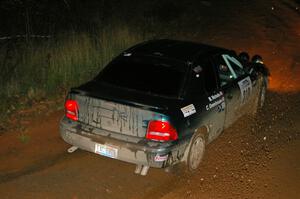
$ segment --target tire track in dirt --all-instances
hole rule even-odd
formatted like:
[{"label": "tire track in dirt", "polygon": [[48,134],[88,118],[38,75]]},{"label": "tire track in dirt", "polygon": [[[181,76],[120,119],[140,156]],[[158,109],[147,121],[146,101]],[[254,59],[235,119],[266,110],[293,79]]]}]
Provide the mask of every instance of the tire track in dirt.
[{"label": "tire track in dirt", "polygon": [[54,156],[49,156],[45,159],[44,159],[37,161],[33,164],[25,167],[20,170],[14,172],[12,171],[4,172],[0,174],[0,184],[2,183],[6,183],[10,181],[16,180],[16,179],[21,177],[25,175],[30,175],[41,171],[53,166],[59,162],[63,161],[61,160],[66,160],[68,154],[65,153],[67,152],[63,152],[59,154]]}]

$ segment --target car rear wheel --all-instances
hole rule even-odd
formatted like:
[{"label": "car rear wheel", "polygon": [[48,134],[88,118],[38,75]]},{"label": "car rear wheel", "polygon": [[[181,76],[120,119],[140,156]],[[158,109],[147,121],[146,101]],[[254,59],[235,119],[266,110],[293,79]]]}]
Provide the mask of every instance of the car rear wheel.
[{"label": "car rear wheel", "polygon": [[165,168],[165,171],[168,172],[178,175],[183,175],[190,174],[196,171],[198,168],[200,164],[204,154],[205,148],[205,138],[204,133],[203,133],[198,132],[194,134],[185,151],[180,163],[172,165],[172,166]]},{"label": "car rear wheel", "polygon": [[188,155],[186,164],[189,171],[193,172],[197,170],[203,157],[205,150],[205,139],[203,135],[198,133],[193,137],[193,138],[191,142]]}]

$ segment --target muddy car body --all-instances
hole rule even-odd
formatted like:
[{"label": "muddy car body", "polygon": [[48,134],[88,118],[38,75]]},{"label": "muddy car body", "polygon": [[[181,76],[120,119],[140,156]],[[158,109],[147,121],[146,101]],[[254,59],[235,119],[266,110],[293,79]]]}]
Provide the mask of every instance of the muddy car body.
[{"label": "muddy car body", "polygon": [[81,149],[112,158],[132,163],[137,165],[136,173],[146,174],[149,167],[166,168],[174,165],[180,162],[184,162],[189,170],[196,170],[202,158],[205,146],[213,140],[226,128],[243,115],[247,113],[255,113],[257,109],[263,105],[266,87],[265,76],[258,71],[251,70],[251,74],[245,69],[234,51],[212,46],[190,42],[170,40],[155,40],[139,44],[123,52],[104,68],[96,78],[76,88],[71,89],[66,100],[66,113],[60,124],[61,137],[68,143]]}]

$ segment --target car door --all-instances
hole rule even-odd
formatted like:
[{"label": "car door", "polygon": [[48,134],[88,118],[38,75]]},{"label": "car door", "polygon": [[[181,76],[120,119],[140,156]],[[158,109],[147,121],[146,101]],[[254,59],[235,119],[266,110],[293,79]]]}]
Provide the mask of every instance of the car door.
[{"label": "car door", "polygon": [[249,76],[245,71],[242,64],[238,60],[234,54],[228,53],[220,54],[214,56],[214,62],[216,66],[218,73],[219,84],[224,94],[226,106],[226,115],[224,125],[225,129],[232,124],[241,116],[245,113],[245,107],[248,105],[252,90],[252,82]]},{"label": "car door", "polygon": [[199,57],[195,62],[192,68],[191,75],[192,85],[196,85],[196,81],[201,81],[202,87],[203,87],[202,92],[204,97],[200,98],[194,98],[202,105],[203,114],[199,120],[201,121],[201,125],[205,124],[204,125],[209,128],[208,142],[212,141],[215,138],[223,131],[225,116],[225,105],[224,96],[217,83],[216,71],[214,70],[214,66],[211,60],[207,57]]}]

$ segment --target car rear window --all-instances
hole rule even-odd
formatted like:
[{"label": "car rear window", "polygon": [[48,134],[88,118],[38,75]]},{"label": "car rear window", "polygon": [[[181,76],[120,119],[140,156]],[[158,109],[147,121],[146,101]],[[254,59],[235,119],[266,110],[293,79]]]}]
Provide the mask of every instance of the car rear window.
[{"label": "car rear window", "polygon": [[145,93],[165,96],[170,97],[179,97],[180,90],[183,83],[185,74],[186,72],[186,68],[183,63],[168,59],[151,56],[124,56],[110,63],[99,75],[95,80],[107,83],[111,85],[123,88],[131,89]]}]

